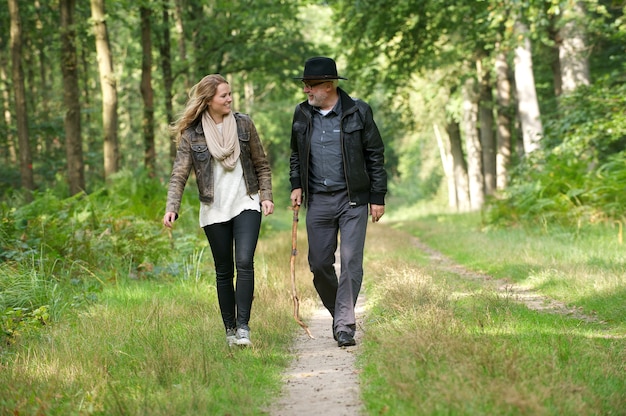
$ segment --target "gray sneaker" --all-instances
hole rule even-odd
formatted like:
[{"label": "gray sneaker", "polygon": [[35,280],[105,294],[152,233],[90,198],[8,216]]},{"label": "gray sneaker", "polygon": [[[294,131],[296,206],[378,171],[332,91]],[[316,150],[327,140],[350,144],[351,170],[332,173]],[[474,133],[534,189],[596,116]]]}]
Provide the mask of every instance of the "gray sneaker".
[{"label": "gray sneaker", "polygon": [[229,347],[234,345],[235,343],[236,345],[237,338],[236,329],[234,328],[230,328],[226,329],[226,339]]},{"label": "gray sneaker", "polygon": [[240,346],[251,346],[252,344],[251,340],[250,339],[250,333],[249,329],[239,328],[238,328],[236,332],[236,339],[235,343]]}]

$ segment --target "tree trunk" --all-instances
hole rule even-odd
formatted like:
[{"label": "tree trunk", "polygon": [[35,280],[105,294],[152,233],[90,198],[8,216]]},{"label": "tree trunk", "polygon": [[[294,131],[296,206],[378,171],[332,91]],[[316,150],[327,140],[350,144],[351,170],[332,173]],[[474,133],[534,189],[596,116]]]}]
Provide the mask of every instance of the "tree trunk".
[{"label": "tree trunk", "polygon": [[497,50],[495,66],[496,79],[497,121],[496,138],[497,142],[496,165],[496,189],[501,190],[506,188],[508,184],[508,171],[511,159],[511,106],[511,87],[509,79],[509,67],[505,53],[501,50]]},{"label": "tree trunk", "polygon": [[[183,0],[176,0],[175,5],[174,14],[176,31],[178,32],[178,54],[180,62],[187,62],[187,54],[186,45],[185,41],[186,37],[183,13]],[[192,84],[190,81],[188,66],[185,66],[183,74],[182,73],[185,91],[187,91],[191,88]]]},{"label": "tree trunk", "polygon": [[9,127],[13,125],[11,110],[11,100],[10,96],[8,76],[7,72],[8,64],[4,54],[0,54],[0,88],[2,96],[2,108],[4,125],[3,126],[6,132],[4,139],[4,142],[0,140],[1,148],[6,149],[6,153],[3,154],[5,162],[11,165],[17,165],[17,154],[14,135]]},{"label": "tree trunk", "polygon": [[480,140],[482,151],[482,157],[485,195],[494,195],[496,188],[496,145],[494,133],[493,98],[491,79],[489,68],[484,66],[482,60],[477,60],[477,71],[479,79],[479,112]]},{"label": "tree trunk", "polygon": [[444,144],[438,125],[434,123],[433,128],[437,143],[442,163],[442,167],[447,181],[448,199],[448,206],[451,208],[457,209],[458,203],[456,193],[456,186],[453,168],[453,161],[449,151]]},{"label": "tree trunk", "polygon": [[104,136],[104,176],[106,180],[113,174],[119,170],[118,125],[118,115],[117,111],[118,101],[116,86],[116,79],[113,68],[112,56],[105,17],[104,0],[91,0],[91,10],[94,27],[98,64],[102,95],[102,117]]},{"label": "tree trunk", "polygon": [[[168,126],[174,121],[173,98],[173,80],[171,62],[171,54],[170,23],[169,0],[162,0],[162,29],[160,30],[162,37],[159,43],[164,90],[166,115]],[[168,132],[170,161],[173,162],[176,154],[176,144],[174,139]]]},{"label": "tree trunk", "polygon": [[[47,56],[48,46],[48,41],[45,36],[43,30],[45,26],[41,17],[43,12],[40,1],[35,0],[36,20],[36,26],[37,50],[39,66],[39,98],[37,108],[35,115],[40,122],[49,122],[51,115],[49,99],[51,95],[51,84],[48,79],[52,65]],[[53,137],[44,137],[45,147],[45,151],[49,152],[53,145]]]},{"label": "tree trunk", "polygon": [[8,4],[10,15],[10,45],[12,61],[12,72],[15,101],[15,106],[20,164],[21,184],[22,188],[26,191],[27,200],[31,200],[32,196],[30,191],[35,190],[32,163],[32,158],[29,139],[26,98],[23,68],[22,67],[22,29],[18,3],[18,0],[8,0]]},{"label": "tree trunk", "polygon": [[587,50],[584,27],[585,12],[584,7],[580,1],[567,1],[563,11],[563,19],[565,23],[559,31],[559,59],[560,65],[562,90],[564,94],[571,92],[581,85],[590,85],[589,65],[587,55]]},{"label": "tree trunk", "polygon": [[60,0],[61,27],[60,28],[62,45],[61,54],[61,65],[63,80],[63,93],[66,112],[64,123],[66,139],[66,151],[68,174],[68,181],[70,196],[85,190],[84,165],[82,146],[80,111],[80,100],[77,65],[76,34],[73,19],[75,8],[75,0]]},{"label": "tree trunk", "polygon": [[533,70],[531,46],[528,34],[528,29],[524,24],[518,21],[515,25],[515,29],[522,41],[520,45],[515,49],[515,83],[518,101],[518,108],[523,138],[524,152],[528,154],[539,148],[539,142],[543,132],[534,78]]},{"label": "tree trunk", "polygon": [[549,47],[548,51],[553,81],[553,88],[555,97],[559,97],[562,93],[562,86],[561,71],[559,54],[559,50],[560,36],[557,30],[552,22],[555,19],[551,19],[551,25],[548,29],[548,37],[552,40],[554,44]]},{"label": "tree trunk", "polygon": [[142,125],[144,138],[144,164],[150,176],[154,175],[156,171],[156,156],[154,130],[154,95],[152,87],[152,80],[151,73],[152,63],[151,20],[151,12],[149,8],[145,7],[140,7],[141,23],[142,62],[141,90],[144,106]]},{"label": "tree trunk", "polygon": [[452,168],[455,185],[457,206],[458,212],[469,212],[471,208],[467,167],[462,147],[462,142],[459,123],[450,121],[446,127],[450,145],[450,153],[452,160]]},{"label": "tree trunk", "polygon": [[472,79],[468,79],[465,84],[463,90],[463,131],[465,138],[467,153],[467,159],[470,200],[470,208],[472,211],[479,210],[483,207],[485,198],[481,143],[478,135],[477,118],[478,109],[477,100],[477,95],[475,91],[475,81]]}]

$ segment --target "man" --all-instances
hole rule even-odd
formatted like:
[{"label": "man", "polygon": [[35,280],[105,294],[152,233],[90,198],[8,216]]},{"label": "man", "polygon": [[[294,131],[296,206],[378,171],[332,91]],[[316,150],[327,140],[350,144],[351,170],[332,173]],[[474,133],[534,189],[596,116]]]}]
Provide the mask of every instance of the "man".
[{"label": "man", "polygon": [[[356,319],[354,310],[363,279],[363,254],[369,210],[373,223],[378,222],[384,213],[384,200],[387,190],[387,177],[384,168],[384,146],[370,107],[367,103],[351,97],[338,86],[339,79],[348,79],[337,75],[336,62],[328,57],[313,57],[305,62],[303,76],[295,78],[302,80],[307,99],[296,106],[293,118],[291,140],[290,174],[292,207],[304,203],[307,208],[306,221],[309,246],[308,259],[315,287],[324,305],[333,317],[333,335],[339,347],[355,345]],[[336,275],[334,264],[340,234],[340,278]]]}]

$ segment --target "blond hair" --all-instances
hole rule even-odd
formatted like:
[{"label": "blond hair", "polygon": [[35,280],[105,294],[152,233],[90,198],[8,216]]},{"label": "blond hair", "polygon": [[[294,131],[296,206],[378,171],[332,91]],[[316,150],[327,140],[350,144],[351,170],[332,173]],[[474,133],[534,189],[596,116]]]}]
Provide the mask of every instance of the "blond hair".
[{"label": "blond hair", "polygon": [[184,131],[196,121],[208,107],[208,103],[212,100],[216,93],[218,86],[225,83],[228,84],[227,80],[219,74],[211,74],[205,76],[189,90],[189,97],[185,107],[180,116],[173,124],[171,128],[173,134],[178,142]]}]

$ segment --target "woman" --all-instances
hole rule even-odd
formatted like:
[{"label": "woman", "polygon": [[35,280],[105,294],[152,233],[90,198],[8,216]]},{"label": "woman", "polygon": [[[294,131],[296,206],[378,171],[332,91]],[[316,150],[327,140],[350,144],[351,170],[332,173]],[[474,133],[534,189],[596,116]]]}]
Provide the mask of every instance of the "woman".
[{"label": "woman", "polygon": [[[249,323],[254,290],[254,270],[253,261],[261,223],[261,210],[265,216],[272,214],[274,207],[273,203],[270,166],[253,122],[249,116],[231,110],[232,99],[230,84],[219,74],[206,76],[190,90],[189,99],[182,115],[173,126],[177,139],[177,152],[171,175],[163,224],[170,228],[178,216],[184,189],[192,167],[196,176],[200,202],[200,224],[206,235],[213,255],[216,273],[218,300],[229,346],[236,345],[251,346]],[[235,264],[237,272],[236,286],[234,282]]]}]

